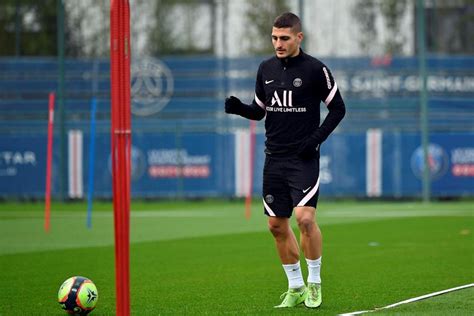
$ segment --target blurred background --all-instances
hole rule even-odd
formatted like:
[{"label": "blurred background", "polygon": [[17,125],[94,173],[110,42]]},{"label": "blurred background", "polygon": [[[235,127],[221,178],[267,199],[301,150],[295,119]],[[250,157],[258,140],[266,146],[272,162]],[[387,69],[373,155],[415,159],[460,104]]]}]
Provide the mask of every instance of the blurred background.
[{"label": "blurred background", "polygon": [[[273,55],[270,34],[274,17],[286,11],[296,12],[303,20],[304,50],[322,61],[331,69],[346,103],[346,118],[321,148],[321,196],[333,198],[446,198],[471,197],[474,193],[474,4],[472,0],[266,0],[169,0],[145,1],[131,0],[132,65],[132,198],[178,198],[241,197],[247,193],[252,179],[254,195],[259,195],[262,179],[264,136],[263,122],[257,122],[255,156],[251,157],[249,120],[223,114],[225,96],[236,95],[249,104],[253,98],[256,72],[261,61]],[[52,195],[57,200],[84,199],[88,190],[96,198],[111,199],[110,147],[109,0],[2,0],[0,4],[0,176],[0,197],[4,199],[43,199],[45,190],[48,105],[48,93],[55,93]],[[322,118],[327,113],[322,104]]]}]

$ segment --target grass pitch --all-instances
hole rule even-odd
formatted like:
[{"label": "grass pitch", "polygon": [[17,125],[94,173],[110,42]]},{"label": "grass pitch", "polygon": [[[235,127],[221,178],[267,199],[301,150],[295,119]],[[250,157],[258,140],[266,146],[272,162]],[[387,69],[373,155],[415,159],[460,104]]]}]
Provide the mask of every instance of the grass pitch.
[{"label": "grass pitch", "polygon": [[[222,314],[247,315],[275,314],[296,315],[316,312],[303,307],[286,310],[274,310],[273,306],[279,303],[279,295],[286,290],[287,282],[277,256],[260,202],[254,202],[251,220],[245,220],[242,202],[217,201],[133,203],[131,218],[131,315],[218,315]],[[410,298],[474,282],[474,210],[472,201],[423,204],[418,203],[342,202],[320,201],[318,216],[324,239],[322,275],[323,279],[323,304],[317,313],[321,315],[331,315],[380,307]],[[0,207],[0,315],[65,315],[56,301],[57,290],[63,281],[74,274],[92,278],[99,290],[99,302],[92,315],[115,315],[115,302],[113,227],[112,207],[110,203],[95,203],[92,229],[86,228],[86,205],[81,203],[52,204],[51,232],[43,232],[43,204],[2,203]],[[384,311],[377,314],[467,315],[474,313],[473,288]]]}]

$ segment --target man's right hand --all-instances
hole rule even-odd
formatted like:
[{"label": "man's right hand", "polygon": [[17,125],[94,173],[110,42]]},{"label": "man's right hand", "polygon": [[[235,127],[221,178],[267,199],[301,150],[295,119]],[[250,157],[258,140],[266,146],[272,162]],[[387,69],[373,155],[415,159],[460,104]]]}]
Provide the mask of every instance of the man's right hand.
[{"label": "man's right hand", "polygon": [[306,139],[300,146],[298,149],[297,154],[299,157],[305,160],[308,160],[316,157],[318,153],[320,145],[316,143],[310,139]]},{"label": "man's right hand", "polygon": [[233,96],[228,97],[230,98],[226,98],[225,103],[225,112],[231,114],[239,114],[242,106],[242,103],[237,97]]}]

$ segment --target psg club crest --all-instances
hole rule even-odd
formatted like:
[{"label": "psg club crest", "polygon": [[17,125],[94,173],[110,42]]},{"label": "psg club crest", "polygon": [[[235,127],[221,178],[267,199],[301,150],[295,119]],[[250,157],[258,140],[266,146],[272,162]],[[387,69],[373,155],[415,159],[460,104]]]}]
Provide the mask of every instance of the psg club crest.
[{"label": "psg club crest", "polygon": [[[428,151],[428,160],[429,170],[431,180],[435,180],[439,178],[445,174],[448,168],[448,157],[444,149],[440,146],[436,144],[429,144]],[[413,153],[411,159],[411,167],[413,172],[418,179],[422,179],[423,176],[424,162],[423,148],[420,145]]]},{"label": "psg club crest", "polygon": [[298,78],[297,78],[293,80],[293,86],[296,87],[301,87],[302,83],[302,79]]},{"label": "psg club crest", "polygon": [[265,196],[265,199],[266,203],[270,204],[274,202],[274,198],[273,195],[271,195],[269,194]]},{"label": "psg club crest", "polygon": [[147,116],[158,113],[160,111],[167,105],[173,93],[174,83],[172,73],[166,65],[157,59],[146,58],[132,63],[131,72],[131,110],[133,114],[140,116]]}]

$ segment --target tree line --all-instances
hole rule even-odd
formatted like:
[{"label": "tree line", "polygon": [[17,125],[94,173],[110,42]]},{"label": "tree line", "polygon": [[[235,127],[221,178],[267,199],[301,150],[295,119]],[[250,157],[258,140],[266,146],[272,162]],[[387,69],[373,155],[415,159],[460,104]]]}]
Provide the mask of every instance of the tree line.
[{"label": "tree line", "polygon": [[[61,29],[64,33],[64,52],[67,57],[107,57],[109,50],[109,0],[1,0],[0,8],[0,56],[56,56],[58,49],[58,33]],[[132,17],[131,27],[132,37],[132,49],[139,50],[140,54],[160,55],[214,54],[220,41],[225,41],[227,33],[235,31],[227,28],[224,35],[218,34],[217,23],[219,16],[229,17],[229,0],[130,0]],[[362,51],[369,55],[374,53],[374,45],[378,45],[377,51],[395,55],[402,53],[403,42],[407,40],[399,31],[402,21],[408,10],[415,9],[414,0],[357,0],[352,10],[361,34],[357,40]],[[472,0],[436,0],[426,7],[427,19],[427,48],[429,52],[455,54],[474,54],[474,45],[472,38],[474,31],[474,5]],[[267,54],[273,51],[269,42],[269,28],[275,16],[290,9],[291,0],[238,0],[246,3],[242,26],[245,30],[246,39],[252,43],[247,53],[254,54]],[[381,19],[386,35],[382,43],[374,43],[374,39],[380,35],[380,23],[376,22]],[[58,17],[61,12],[61,4],[64,11],[64,23],[60,25]]]}]

